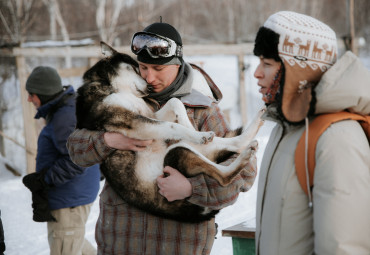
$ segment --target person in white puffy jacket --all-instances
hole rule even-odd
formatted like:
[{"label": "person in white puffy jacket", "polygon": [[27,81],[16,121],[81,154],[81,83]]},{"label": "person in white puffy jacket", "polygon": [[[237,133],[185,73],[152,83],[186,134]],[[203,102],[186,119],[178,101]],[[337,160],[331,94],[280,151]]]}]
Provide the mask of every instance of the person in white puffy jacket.
[{"label": "person in white puffy jacket", "polygon": [[298,181],[295,170],[294,157],[297,143],[310,122],[319,114],[346,110],[364,115],[370,115],[370,73],[353,53],[347,52],[337,61],[337,41],[335,32],[328,26],[312,17],[292,12],[283,11],[271,15],[257,33],[254,50],[254,54],[260,58],[260,62],[255,72],[263,99],[267,106],[264,118],[276,122],[262,159],[258,185],[256,219],[256,254],[265,255],[351,254],[352,255],[370,255],[370,150],[369,143],[363,130],[357,121],[347,120],[334,123],[319,138],[315,153],[316,166],[314,176],[314,186],[307,197]]}]

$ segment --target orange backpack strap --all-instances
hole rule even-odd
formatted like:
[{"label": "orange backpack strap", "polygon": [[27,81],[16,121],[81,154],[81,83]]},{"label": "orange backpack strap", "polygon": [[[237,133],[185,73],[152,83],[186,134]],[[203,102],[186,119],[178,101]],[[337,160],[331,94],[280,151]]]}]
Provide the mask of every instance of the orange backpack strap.
[{"label": "orange backpack strap", "polygon": [[[308,153],[307,160],[309,179],[309,185],[311,189],[313,186],[313,181],[315,165],[315,154],[316,146],[317,142],[321,135],[331,124],[339,121],[344,120],[350,119],[359,121],[366,134],[369,141],[370,141],[370,116],[365,116],[353,113],[345,112],[338,112],[336,113],[332,113],[319,115],[310,123],[308,133]],[[304,131],[297,145],[295,153],[295,165],[297,177],[300,184],[305,193],[308,195],[307,185],[306,181],[305,158],[305,141],[306,131]]]}]

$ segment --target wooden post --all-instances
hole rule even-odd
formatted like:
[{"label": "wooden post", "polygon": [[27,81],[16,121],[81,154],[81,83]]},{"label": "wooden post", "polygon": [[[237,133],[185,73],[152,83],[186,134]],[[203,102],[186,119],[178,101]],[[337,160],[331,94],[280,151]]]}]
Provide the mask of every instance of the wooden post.
[{"label": "wooden post", "polygon": [[17,56],[16,59],[17,69],[20,86],[21,101],[22,105],[24,126],[25,138],[26,147],[27,173],[31,173],[35,171],[35,166],[36,161],[35,160],[37,148],[37,136],[38,134],[36,130],[36,123],[34,117],[36,112],[33,106],[27,101],[28,97],[28,94],[25,88],[27,77],[25,58],[22,56]]},{"label": "wooden post", "polygon": [[357,48],[355,36],[354,11],[354,0],[350,0],[349,8],[350,24],[350,33],[351,39],[350,44],[351,42],[350,48],[351,46],[351,50],[356,56],[357,54]]},{"label": "wooden post", "polygon": [[239,77],[239,92],[240,98],[239,96],[240,104],[240,111],[242,120],[242,124],[244,127],[247,123],[247,106],[246,99],[245,80],[245,73],[244,58],[244,54],[239,54],[238,57]]}]

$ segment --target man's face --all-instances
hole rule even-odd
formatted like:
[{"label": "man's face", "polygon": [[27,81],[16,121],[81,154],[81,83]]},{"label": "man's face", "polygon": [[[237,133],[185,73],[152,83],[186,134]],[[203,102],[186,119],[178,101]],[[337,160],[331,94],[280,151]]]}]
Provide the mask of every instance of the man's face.
[{"label": "man's face", "polygon": [[265,58],[261,56],[260,58],[260,62],[255,71],[254,76],[254,77],[258,79],[258,86],[260,86],[260,90],[258,91],[262,94],[263,100],[267,103],[272,103],[274,100],[274,98],[270,98],[271,92],[272,89],[278,89],[276,88],[272,88],[274,81],[276,75],[282,63],[273,59]]},{"label": "man's face", "polygon": [[157,93],[162,91],[166,88],[176,79],[180,66],[181,65],[160,65],[148,64],[140,62],[139,61],[139,65],[140,75],[141,75],[143,79],[145,79],[148,84],[148,88],[153,92]]},{"label": "man's face", "polygon": [[37,109],[41,106],[41,102],[39,98],[36,94],[28,94],[28,98],[27,101],[33,103],[33,104],[36,108]]}]

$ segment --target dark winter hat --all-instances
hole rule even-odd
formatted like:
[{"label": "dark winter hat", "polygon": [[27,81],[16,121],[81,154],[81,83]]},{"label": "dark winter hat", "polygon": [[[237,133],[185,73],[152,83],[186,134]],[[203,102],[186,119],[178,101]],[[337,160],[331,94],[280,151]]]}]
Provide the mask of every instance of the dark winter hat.
[{"label": "dark winter hat", "polygon": [[[169,38],[176,42],[177,45],[182,46],[182,39],[179,33],[172,25],[165,23],[160,22],[162,23],[154,23],[150,25],[143,29],[143,32],[151,33],[154,34]],[[137,61],[149,64],[164,65],[181,65],[183,61],[182,57],[177,57],[175,56],[163,58],[153,58],[148,54],[146,50],[142,50],[137,56]]]},{"label": "dark winter hat", "polygon": [[253,52],[257,57],[262,56],[265,58],[270,58],[275,60],[276,61],[281,61],[278,50],[279,38],[279,34],[278,34],[270,29],[262,26],[257,33]]},{"label": "dark winter hat", "polygon": [[63,89],[61,79],[59,75],[55,69],[47,66],[37,66],[32,72],[28,78],[26,82],[26,90],[30,93],[40,95],[50,96],[62,91]]}]

